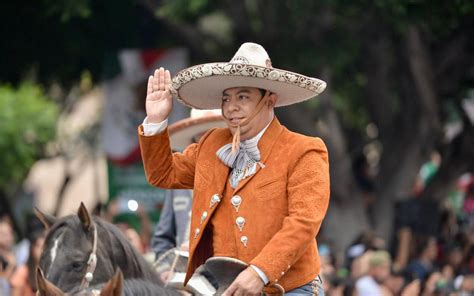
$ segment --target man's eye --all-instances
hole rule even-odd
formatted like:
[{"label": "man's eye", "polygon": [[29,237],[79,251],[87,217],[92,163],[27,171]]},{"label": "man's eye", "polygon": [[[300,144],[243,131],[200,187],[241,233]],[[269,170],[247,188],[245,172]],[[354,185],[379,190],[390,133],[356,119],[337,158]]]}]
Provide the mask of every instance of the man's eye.
[{"label": "man's eye", "polygon": [[226,97],[224,98],[222,98],[222,102],[227,102],[230,100]]},{"label": "man's eye", "polygon": [[246,96],[240,96],[238,97],[242,100],[248,99],[250,97]]}]

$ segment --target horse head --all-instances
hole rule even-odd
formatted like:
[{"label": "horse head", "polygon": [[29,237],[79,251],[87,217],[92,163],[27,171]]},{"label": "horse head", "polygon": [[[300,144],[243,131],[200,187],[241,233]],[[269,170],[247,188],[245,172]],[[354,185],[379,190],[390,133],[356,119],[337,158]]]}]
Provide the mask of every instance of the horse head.
[{"label": "horse head", "polygon": [[[162,286],[163,284],[159,277],[152,267],[133,247],[117,227],[97,217],[92,217],[82,202],[76,214],[59,219],[41,212],[36,208],[36,215],[45,225],[48,230],[39,264],[44,273],[44,277],[62,291],[71,291],[79,286],[81,290],[86,290],[89,285],[93,286],[107,281],[113,276],[116,270],[120,269],[125,279],[138,279]],[[132,280],[127,285],[132,286]]]},{"label": "horse head", "polygon": [[[105,235],[104,240],[108,240],[104,230],[99,229],[98,225],[90,215],[83,203],[81,203],[78,209],[77,214],[59,219],[41,212],[36,208],[36,214],[46,227],[48,231],[39,265],[44,272],[46,278],[53,283],[63,291],[69,291],[80,283],[82,288],[86,288],[91,283],[95,284],[105,282],[113,276],[115,270],[114,265],[109,256],[101,256],[99,253],[99,247],[106,250],[107,246],[98,241],[98,234]],[[101,253],[113,252],[114,250],[110,249]],[[97,265],[101,267],[96,270]]]}]

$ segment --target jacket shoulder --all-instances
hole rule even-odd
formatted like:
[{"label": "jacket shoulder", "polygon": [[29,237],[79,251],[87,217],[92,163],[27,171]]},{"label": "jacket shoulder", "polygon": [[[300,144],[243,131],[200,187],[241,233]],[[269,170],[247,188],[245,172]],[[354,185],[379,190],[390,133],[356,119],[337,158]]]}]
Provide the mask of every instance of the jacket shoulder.
[{"label": "jacket shoulder", "polygon": [[299,150],[302,154],[306,151],[313,150],[327,154],[327,148],[324,142],[320,137],[316,137],[310,136],[305,135],[291,131],[285,128],[283,133],[283,141],[288,144],[294,146],[293,148],[298,151]]}]

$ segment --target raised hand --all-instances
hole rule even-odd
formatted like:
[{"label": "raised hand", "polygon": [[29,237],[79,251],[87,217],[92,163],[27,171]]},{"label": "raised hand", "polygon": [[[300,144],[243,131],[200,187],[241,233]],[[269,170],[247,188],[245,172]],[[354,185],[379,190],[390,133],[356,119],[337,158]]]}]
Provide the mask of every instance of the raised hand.
[{"label": "raised hand", "polygon": [[147,119],[148,123],[158,123],[168,118],[170,113],[172,109],[172,96],[170,91],[171,81],[171,76],[169,71],[162,68],[156,69],[154,75],[149,76],[148,82],[146,102],[146,107]]}]

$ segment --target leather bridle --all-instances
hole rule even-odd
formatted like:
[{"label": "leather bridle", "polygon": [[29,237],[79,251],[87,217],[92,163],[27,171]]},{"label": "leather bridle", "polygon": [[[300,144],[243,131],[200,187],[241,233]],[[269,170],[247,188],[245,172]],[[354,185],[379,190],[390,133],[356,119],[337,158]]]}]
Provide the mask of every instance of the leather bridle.
[{"label": "leather bridle", "polygon": [[96,225],[92,224],[93,226],[94,231],[93,236],[93,245],[91,253],[87,262],[87,266],[85,275],[82,280],[80,288],[80,290],[83,290],[88,288],[90,283],[93,279],[97,263],[97,254],[96,256],[97,248],[97,229]]}]

